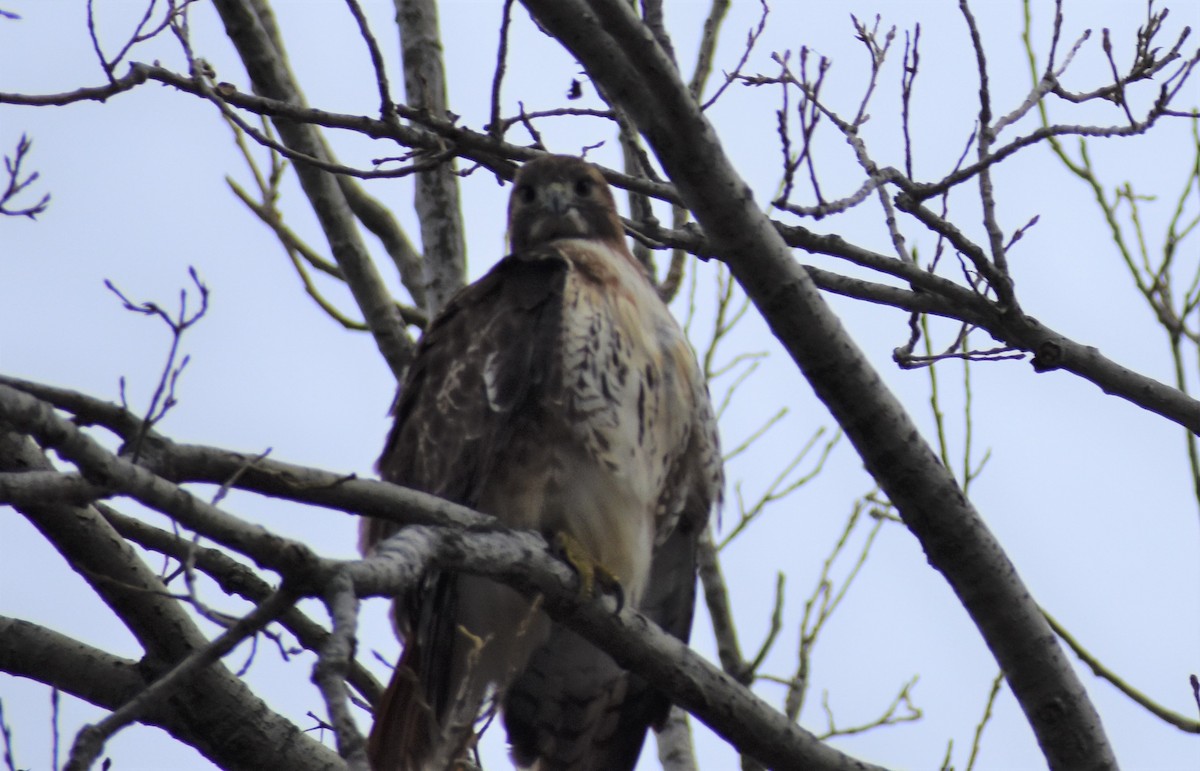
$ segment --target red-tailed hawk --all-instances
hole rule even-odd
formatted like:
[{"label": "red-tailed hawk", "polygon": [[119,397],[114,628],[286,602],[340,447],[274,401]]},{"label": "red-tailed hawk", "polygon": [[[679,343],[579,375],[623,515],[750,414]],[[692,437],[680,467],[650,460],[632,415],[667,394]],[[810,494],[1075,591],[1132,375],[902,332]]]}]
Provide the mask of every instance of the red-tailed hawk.
[{"label": "red-tailed hawk", "polygon": [[[682,640],[689,636],[694,604],[696,540],[721,492],[722,474],[713,410],[693,352],[642,268],[629,252],[610,189],[596,168],[575,157],[549,156],[527,163],[516,176],[509,208],[509,254],[481,279],[452,298],[424,336],[394,408],[395,422],[378,465],[384,479],[476,508],[513,528],[536,529],[551,539],[566,538],[618,579],[625,600]],[[440,573],[427,577],[418,590],[395,600],[395,618],[405,649],[377,712],[368,750],[375,771],[444,769],[470,746],[474,724],[489,693],[501,704],[514,759],[519,765],[566,771],[620,771],[636,764],[647,726],[659,726],[670,702],[587,641],[553,622],[513,589],[480,577]],[[367,519],[361,532],[364,552],[395,530],[382,521]]]}]

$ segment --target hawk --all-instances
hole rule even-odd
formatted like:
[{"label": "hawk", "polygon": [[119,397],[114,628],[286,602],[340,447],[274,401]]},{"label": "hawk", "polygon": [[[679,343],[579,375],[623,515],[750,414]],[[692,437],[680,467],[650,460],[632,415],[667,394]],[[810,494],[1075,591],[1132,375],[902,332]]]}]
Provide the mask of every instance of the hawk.
[{"label": "hawk", "polygon": [[[627,245],[611,191],[596,167],[573,156],[547,156],[525,163],[516,176],[509,206],[509,253],[485,276],[453,297],[428,329],[396,399],[393,428],[377,466],[384,479],[475,508],[512,528],[532,529],[573,546],[572,562],[588,561],[618,581],[623,599],[685,642],[690,633],[695,595],[696,542],[722,492],[722,471],[713,409],[697,361],[684,335]],[[501,706],[515,763],[548,771],[618,771],[635,767],[648,726],[661,727],[670,701],[583,638],[549,620],[533,600],[487,578],[438,572],[393,602],[396,629],[406,646],[375,715],[368,749],[374,771],[443,769],[464,756],[473,738],[473,726],[489,695]],[[381,520],[363,519],[361,546],[365,553],[396,529]]]}]

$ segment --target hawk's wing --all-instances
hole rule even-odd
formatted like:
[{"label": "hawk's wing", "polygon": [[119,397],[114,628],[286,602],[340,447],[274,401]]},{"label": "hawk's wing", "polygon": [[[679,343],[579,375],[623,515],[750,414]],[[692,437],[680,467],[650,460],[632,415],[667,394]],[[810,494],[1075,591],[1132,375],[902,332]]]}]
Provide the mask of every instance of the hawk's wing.
[{"label": "hawk's wing", "polygon": [[[384,479],[472,507],[477,506],[482,484],[514,425],[511,419],[515,411],[550,378],[553,360],[544,354],[556,347],[566,262],[550,250],[505,258],[481,279],[453,296],[423,337],[393,409],[395,421],[377,467]],[[360,546],[364,552],[397,529],[389,522],[369,518],[363,519]]]},{"label": "hawk's wing", "polygon": [[[550,251],[503,259],[490,273],[455,296],[426,332],[394,406],[395,422],[378,465],[386,480],[478,508],[479,497],[498,458],[497,448],[507,447],[532,395],[544,392],[543,384],[553,374],[554,360],[543,353],[553,349],[558,332],[566,263]],[[395,598],[395,620],[406,647],[378,710],[371,736],[371,757],[375,769],[421,769],[443,739],[439,734],[458,697],[472,717],[489,679],[476,677],[473,692],[459,693],[471,644],[458,633],[460,597],[465,583],[455,576],[431,574],[408,596]],[[398,527],[383,520],[365,518],[361,522],[360,547],[365,554]]]}]

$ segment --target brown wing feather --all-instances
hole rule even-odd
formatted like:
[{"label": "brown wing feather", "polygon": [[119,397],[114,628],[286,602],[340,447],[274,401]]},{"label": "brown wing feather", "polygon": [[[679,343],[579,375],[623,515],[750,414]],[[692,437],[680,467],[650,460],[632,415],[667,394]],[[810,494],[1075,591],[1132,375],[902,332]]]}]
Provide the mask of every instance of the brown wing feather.
[{"label": "brown wing feather", "polygon": [[[551,348],[557,329],[566,264],[546,250],[503,260],[489,274],[454,297],[426,334],[394,406],[395,422],[377,466],[384,479],[470,506],[478,506],[478,498],[493,465],[527,400],[545,379],[553,362],[537,353]],[[370,739],[369,751],[374,769],[420,768],[432,749],[456,689],[455,674],[463,670],[464,644],[457,631],[458,580],[453,576],[432,574],[408,596],[395,598],[396,626],[405,640],[405,650],[379,708]],[[360,545],[365,553],[398,528],[382,520],[363,519]]]},{"label": "brown wing feather", "polygon": [[[422,339],[410,371],[399,391],[393,409],[394,423],[376,467],[384,479],[474,507],[502,434],[513,429],[507,418],[549,374],[543,368],[552,362],[537,352],[554,346],[566,264],[554,251],[542,250],[519,257],[511,256],[501,261],[485,276],[453,297]],[[364,553],[398,528],[385,520],[363,519],[360,547]],[[489,395],[482,386],[489,378],[496,381],[494,392]],[[490,366],[496,370],[495,377],[487,373]]]}]

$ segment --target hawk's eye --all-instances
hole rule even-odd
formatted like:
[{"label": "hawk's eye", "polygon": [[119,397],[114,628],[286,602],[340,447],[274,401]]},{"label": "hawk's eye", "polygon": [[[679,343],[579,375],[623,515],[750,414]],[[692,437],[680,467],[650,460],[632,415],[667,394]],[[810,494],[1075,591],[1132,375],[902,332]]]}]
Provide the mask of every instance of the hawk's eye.
[{"label": "hawk's eye", "polygon": [[575,182],[574,189],[575,193],[580,197],[588,197],[591,193],[594,187],[594,182],[590,178],[584,177],[579,179]]},{"label": "hawk's eye", "polygon": [[516,195],[521,202],[527,204],[533,203],[537,197],[536,189],[532,186],[527,184],[522,184],[516,188]]}]

